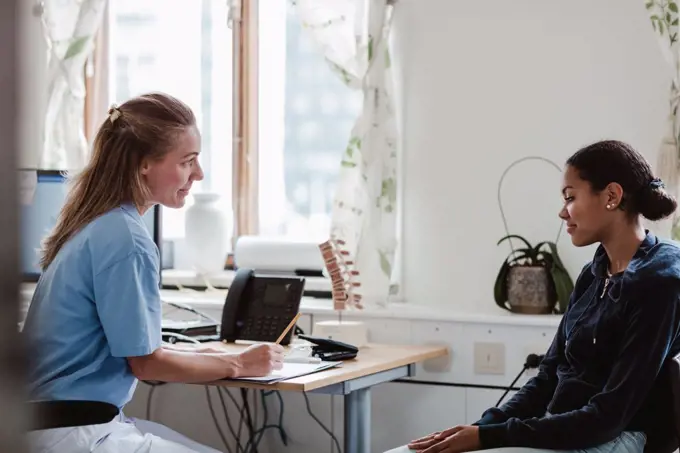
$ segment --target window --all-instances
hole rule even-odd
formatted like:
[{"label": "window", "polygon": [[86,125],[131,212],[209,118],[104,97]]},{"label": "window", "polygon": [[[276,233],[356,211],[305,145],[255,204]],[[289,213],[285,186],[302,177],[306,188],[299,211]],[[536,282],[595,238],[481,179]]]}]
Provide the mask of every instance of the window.
[{"label": "window", "polygon": [[[257,197],[258,234],[314,241],[326,240],[329,230],[332,205],[341,157],[361,106],[361,93],[348,88],[330,68],[301,25],[290,2],[286,0],[259,0],[256,16],[243,15],[244,21],[257,21],[255,42],[254,51],[237,60],[232,49],[232,31],[228,25],[228,6],[226,0],[144,0],[118,0],[109,3],[109,99],[119,104],[132,96],[147,91],[165,91],[189,103],[196,114],[203,139],[201,162],[205,172],[205,180],[194,186],[197,190],[218,192],[223,196],[225,209],[232,209],[232,109],[235,98],[232,94],[232,67],[240,61],[257,70],[251,74],[257,94],[249,97],[257,126],[256,140],[248,141],[249,153],[257,156],[257,183],[253,190]],[[181,241],[184,236],[184,210],[164,210],[163,235],[165,239]],[[244,8],[255,4],[245,0]]]},{"label": "window", "polygon": [[277,235],[322,242],[328,237],[332,204],[342,153],[347,145],[351,130],[361,108],[361,93],[348,88],[330,68],[310,37],[303,28],[289,1],[279,0],[259,0],[259,78],[258,82],[259,94],[259,206],[260,234]]},{"label": "window", "polygon": [[[224,206],[231,206],[232,85],[232,62],[231,31],[227,25],[227,5],[223,0],[188,1],[184,0],[117,0],[110,3],[109,24],[109,97],[111,102],[121,103],[133,96],[150,91],[163,91],[181,99],[193,109],[202,135],[202,151],[200,159],[205,175],[204,180],[195,184],[195,190],[218,192],[225,201]],[[184,209],[163,211],[163,235],[165,239],[175,239],[184,237]]]}]

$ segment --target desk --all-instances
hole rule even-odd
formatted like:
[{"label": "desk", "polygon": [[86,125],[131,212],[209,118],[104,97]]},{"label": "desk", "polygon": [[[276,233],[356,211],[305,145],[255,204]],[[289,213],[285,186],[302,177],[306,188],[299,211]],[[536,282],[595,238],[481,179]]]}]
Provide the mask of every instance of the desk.
[{"label": "desk", "polygon": [[[219,381],[202,384],[219,386],[271,390],[305,392],[344,396],[344,453],[369,453],[371,446],[371,407],[370,390],[372,386],[415,375],[415,365],[420,362],[449,354],[447,348],[442,346],[422,345],[388,345],[370,344],[360,349],[357,359],[345,361],[338,367],[269,385],[265,384],[237,381]],[[222,349],[226,352],[239,352],[248,345],[215,343],[206,343],[203,345]]]}]

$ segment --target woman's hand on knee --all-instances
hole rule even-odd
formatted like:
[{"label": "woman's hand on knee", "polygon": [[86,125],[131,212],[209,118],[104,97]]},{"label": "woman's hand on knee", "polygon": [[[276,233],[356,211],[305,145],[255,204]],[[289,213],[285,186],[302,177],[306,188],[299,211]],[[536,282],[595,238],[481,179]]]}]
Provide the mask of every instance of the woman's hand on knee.
[{"label": "woman's hand on knee", "polygon": [[410,443],[407,447],[419,453],[460,453],[478,450],[481,446],[479,438],[479,431],[477,426],[459,425],[440,432],[436,432],[415,440]]}]

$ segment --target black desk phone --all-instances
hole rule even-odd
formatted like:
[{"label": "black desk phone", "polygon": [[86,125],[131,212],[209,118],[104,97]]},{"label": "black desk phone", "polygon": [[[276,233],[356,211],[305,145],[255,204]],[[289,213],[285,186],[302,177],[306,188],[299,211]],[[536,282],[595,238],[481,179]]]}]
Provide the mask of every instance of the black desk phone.
[{"label": "black desk phone", "polygon": [[[304,277],[269,275],[256,275],[252,269],[239,268],[228,291],[223,309],[220,336],[220,340],[231,342],[239,340],[275,342],[284,330],[298,313],[305,282]],[[289,345],[294,329],[290,329],[279,344],[283,345]]]},{"label": "black desk phone", "polygon": [[305,335],[299,335],[298,338],[306,340],[313,343],[312,350],[312,355],[319,358],[324,361],[334,361],[354,359],[358,353],[358,347],[335,340],[327,339],[329,338],[316,337]]}]

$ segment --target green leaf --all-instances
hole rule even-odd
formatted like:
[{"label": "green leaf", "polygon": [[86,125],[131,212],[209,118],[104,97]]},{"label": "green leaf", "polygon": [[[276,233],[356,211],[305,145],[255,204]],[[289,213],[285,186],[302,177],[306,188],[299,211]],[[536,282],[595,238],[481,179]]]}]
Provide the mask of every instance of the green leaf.
[{"label": "green leaf", "polygon": [[673,26],[677,26],[679,23],[679,19],[677,18],[671,22],[672,27]]},{"label": "green leaf", "polygon": [[669,10],[676,13],[679,11],[678,6],[674,1],[670,1],[668,5]]},{"label": "green leaf", "polygon": [[650,2],[645,5],[646,9],[652,9],[654,5],[654,3],[652,2]]},{"label": "green leaf", "polygon": [[659,21],[660,19],[661,18],[657,15],[654,15],[650,16],[650,18],[652,21]]},{"label": "green leaf", "polygon": [[354,168],[358,165],[356,163],[348,161],[343,160],[341,163],[341,166],[347,168]]},{"label": "green leaf", "polygon": [[534,262],[532,253],[531,249],[522,249],[522,251],[520,252],[515,253],[513,257],[508,259],[508,263],[510,264],[514,264],[519,263],[523,260],[529,260],[533,263]]},{"label": "green leaf", "polygon": [[542,241],[535,246],[533,250],[537,253],[546,245],[547,245],[551,242],[549,241]]},{"label": "green leaf", "polygon": [[503,241],[511,239],[517,239],[521,240],[525,244],[527,248],[532,249],[532,247],[528,241],[522,237],[518,235],[512,235],[512,234],[504,237],[500,239],[497,243],[497,245],[500,245]]},{"label": "green leaf", "polygon": [[373,54],[374,50],[373,47],[374,43],[373,36],[369,36],[368,45],[368,61],[371,62],[373,58]]},{"label": "green leaf", "polygon": [[671,15],[670,13],[666,13],[666,14],[665,18],[667,23],[670,23],[672,20]]},{"label": "green leaf", "polygon": [[391,272],[392,270],[391,265],[385,253],[381,251],[378,251],[379,254],[380,264],[381,269],[385,275],[389,277],[391,276]]},{"label": "green leaf", "polygon": [[663,21],[659,21],[658,23],[659,29],[659,31],[662,35],[663,34],[665,30],[664,23]]},{"label": "green leaf", "polygon": [[396,186],[395,179],[390,177],[383,180],[381,187],[381,197],[385,197],[391,203],[396,202]]},{"label": "green leaf", "polygon": [[555,265],[564,270],[565,268],[564,264],[563,263],[560,258],[556,244],[553,242],[549,242],[546,244],[548,244],[554,259]]},{"label": "green leaf", "polygon": [[356,150],[360,149],[361,145],[361,139],[358,137],[355,136],[351,137],[346,148],[346,155],[350,158],[354,157],[353,156],[355,148]]},{"label": "green leaf", "polygon": [[73,57],[77,55],[83,51],[90,37],[85,35],[84,37],[76,38],[69,46],[64,56],[64,59],[68,59]]},{"label": "green leaf", "polygon": [[563,314],[567,309],[570,298],[573,291],[573,282],[566,270],[557,266],[553,266],[550,271],[552,279],[554,284],[558,302],[558,311]]},{"label": "green leaf", "polygon": [[494,299],[498,306],[504,309],[509,310],[509,308],[506,304],[508,298],[507,281],[508,276],[510,268],[508,261],[506,259],[501,267],[497,276],[494,286]]}]

